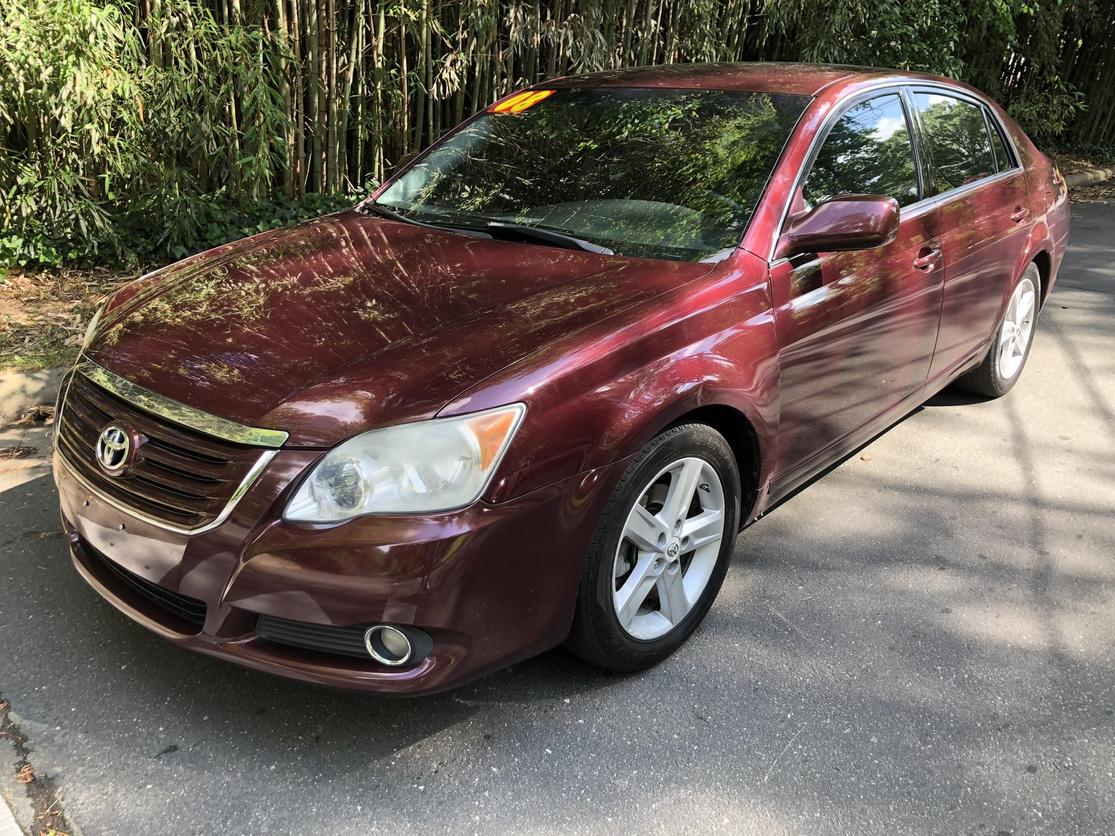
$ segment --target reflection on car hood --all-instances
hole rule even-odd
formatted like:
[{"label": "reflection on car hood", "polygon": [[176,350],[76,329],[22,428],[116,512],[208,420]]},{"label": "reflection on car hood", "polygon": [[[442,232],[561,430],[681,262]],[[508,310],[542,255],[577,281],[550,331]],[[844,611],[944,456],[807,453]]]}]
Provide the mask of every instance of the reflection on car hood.
[{"label": "reflection on car hood", "polygon": [[88,353],[92,360],[162,395],[245,424],[287,430],[294,445],[328,445],[370,427],[431,416],[458,393],[552,341],[708,272],[709,265],[622,258],[534,245],[504,242],[393,222],[347,212],[222,246],[151,274],[115,294]]}]

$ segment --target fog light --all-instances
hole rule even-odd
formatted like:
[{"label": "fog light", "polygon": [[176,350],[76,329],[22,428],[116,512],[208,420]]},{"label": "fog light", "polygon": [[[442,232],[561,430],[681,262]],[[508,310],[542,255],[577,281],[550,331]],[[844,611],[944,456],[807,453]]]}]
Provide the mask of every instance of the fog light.
[{"label": "fog light", "polygon": [[404,664],[412,657],[413,650],[410,640],[405,633],[395,627],[388,625],[376,625],[369,628],[365,633],[365,645],[370,655],[380,663],[391,666],[396,666]]}]

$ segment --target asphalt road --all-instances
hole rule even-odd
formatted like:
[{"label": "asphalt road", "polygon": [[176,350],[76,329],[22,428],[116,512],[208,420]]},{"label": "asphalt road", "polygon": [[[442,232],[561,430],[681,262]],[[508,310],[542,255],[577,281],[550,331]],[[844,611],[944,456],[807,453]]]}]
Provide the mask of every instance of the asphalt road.
[{"label": "asphalt road", "polygon": [[[1072,246],[1022,381],[1008,397],[994,403],[939,396],[741,535],[734,564],[715,608],[688,646],[655,670],[632,677],[606,677],[558,650],[437,698],[392,700],[317,689],[238,669],[173,648],[114,612],[71,569],[58,533],[51,477],[39,468],[8,476],[0,495],[0,687],[39,775],[47,775],[84,834],[291,833],[608,830],[859,833],[928,832],[990,834],[1115,832],[1115,220],[1115,206],[1075,208]],[[6,786],[11,787],[10,752],[0,743]]]}]

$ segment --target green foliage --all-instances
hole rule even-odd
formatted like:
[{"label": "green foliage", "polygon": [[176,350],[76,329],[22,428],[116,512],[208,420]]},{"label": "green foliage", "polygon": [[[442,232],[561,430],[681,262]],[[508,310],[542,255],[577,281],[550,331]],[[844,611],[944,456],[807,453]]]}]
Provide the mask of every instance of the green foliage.
[{"label": "green foliage", "polygon": [[966,79],[1003,102],[1035,139],[1046,144],[1103,149],[1115,147],[1115,6],[1103,0],[737,0],[348,0],[0,0],[0,264],[131,264],[169,259],[234,236],[343,204],[349,195],[383,179],[392,164],[511,89],[548,77],[637,64],[754,60],[821,61],[924,70]]},{"label": "green foliage", "polygon": [[0,19],[0,135],[6,138],[0,149],[0,186],[2,190],[3,246],[8,262],[32,261],[56,264],[77,252],[96,257],[101,246],[115,239],[115,224],[111,211],[110,182],[134,176],[137,158],[133,150],[140,124],[134,106],[139,91],[135,46],[127,41],[125,21],[117,8],[80,0],[2,0]]},{"label": "green foliage", "polygon": [[780,37],[789,47],[784,58],[803,61],[888,67],[932,72],[956,76],[963,72],[963,62],[957,52],[957,42],[967,23],[971,3],[958,0],[923,0],[917,3],[882,0],[808,0],[802,3],[765,3],[769,18],[769,37]]},{"label": "green foliage", "polygon": [[152,5],[145,32],[133,25],[134,9],[89,0],[0,0],[0,172],[2,235],[0,239],[0,264],[129,264],[178,257],[200,248],[301,218],[338,203],[335,199],[293,202],[280,191],[288,118],[280,96],[277,63],[260,59],[273,46],[260,27],[220,26],[211,12],[188,0],[166,0]]},{"label": "green foliage", "polygon": [[1040,142],[1072,141],[1066,135],[1076,119],[1087,109],[1088,104],[1084,94],[1059,77],[1054,76],[1026,86],[1010,100],[1010,108],[1013,116],[1021,123],[1029,126],[1032,138]]}]

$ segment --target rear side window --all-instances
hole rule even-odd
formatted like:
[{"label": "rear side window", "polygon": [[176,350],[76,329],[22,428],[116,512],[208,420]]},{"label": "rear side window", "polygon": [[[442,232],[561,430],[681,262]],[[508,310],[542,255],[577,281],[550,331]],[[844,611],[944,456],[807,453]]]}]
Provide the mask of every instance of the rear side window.
[{"label": "rear side window", "polygon": [[901,207],[919,200],[918,184],[911,138],[904,110],[898,95],[892,94],[873,98],[850,107],[834,125],[826,137],[804,186],[803,197],[810,206],[843,194],[870,194],[894,197]]},{"label": "rear side window", "polygon": [[996,173],[995,160],[983,110],[980,106],[962,99],[936,93],[916,92],[914,98],[924,132],[930,165],[936,190],[942,192],[963,186]]},{"label": "rear side window", "polygon": [[998,172],[1008,171],[1016,166],[1012,155],[1006,145],[1000,130],[995,125],[994,117],[988,114],[992,144]]}]

